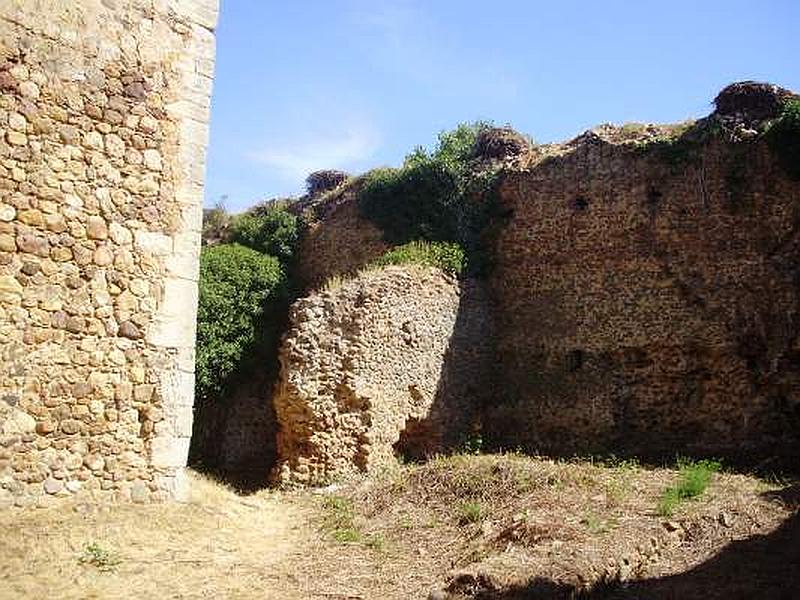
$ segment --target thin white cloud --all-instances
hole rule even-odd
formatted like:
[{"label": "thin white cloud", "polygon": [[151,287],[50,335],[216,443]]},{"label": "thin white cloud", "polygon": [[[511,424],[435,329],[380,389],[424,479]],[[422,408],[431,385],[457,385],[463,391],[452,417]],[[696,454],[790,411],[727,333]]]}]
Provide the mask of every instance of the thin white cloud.
[{"label": "thin white cloud", "polygon": [[353,0],[350,6],[349,20],[359,33],[353,39],[365,45],[365,55],[383,69],[397,74],[417,84],[455,95],[464,93],[504,101],[517,99],[519,93],[519,85],[509,66],[496,57],[479,52],[471,45],[467,47],[444,25],[435,21],[424,3],[407,0],[384,0],[380,3],[369,0]]},{"label": "thin white cloud", "polygon": [[356,167],[373,156],[380,146],[380,136],[374,127],[361,123],[347,125],[337,132],[326,131],[307,133],[299,138],[273,140],[268,147],[249,153],[247,158],[275,170],[277,174],[288,180],[301,182],[310,172],[321,169],[346,169]]}]

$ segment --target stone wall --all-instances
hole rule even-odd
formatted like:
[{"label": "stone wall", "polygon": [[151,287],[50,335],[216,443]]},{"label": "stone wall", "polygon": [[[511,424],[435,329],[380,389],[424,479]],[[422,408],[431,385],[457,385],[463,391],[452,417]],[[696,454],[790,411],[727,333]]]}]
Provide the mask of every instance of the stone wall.
[{"label": "stone wall", "polygon": [[305,219],[308,223],[308,228],[304,233],[298,253],[297,275],[300,283],[305,289],[314,289],[333,276],[352,274],[382,255],[390,248],[384,240],[382,230],[360,215],[356,194],[362,182],[357,179],[337,190],[326,195],[318,201],[314,208],[305,210]]},{"label": "stone wall", "polygon": [[282,483],[320,484],[355,471],[371,471],[394,459],[395,453],[414,459],[455,446],[470,436],[480,408],[480,400],[491,392],[491,318],[485,293],[475,281],[457,281],[430,267],[391,267],[366,271],[334,288],[317,292],[297,302],[291,309],[291,324],[280,353],[281,373],[274,401],[279,427],[277,480]]},{"label": "stone wall", "polygon": [[800,417],[800,182],[789,180],[765,141],[750,130],[749,141],[729,141],[721,134],[681,157],[681,146],[620,144],[591,133],[568,147],[564,153],[507,176],[500,193],[509,218],[499,237],[491,283],[497,310],[498,363],[502,369],[500,394],[487,413],[488,436],[496,446],[560,453],[610,451],[650,455],[687,453],[756,458],[798,449]]},{"label": "stone wall", "polygon": [[268,475],[276,462],[276,444],[277,426],[275,413],[272,403],[272,396],[277,377],[276,369],[269,364],[266,358],[244,372],[230,387],[223,401],[210,402],[196,410],[189,459],[190,464],[223,480],[237,489],[248,491],[264,487],[268,481]]},{"label": "stone wall", "polygon": [[0,1],[0,364],[0,505],[26,505],[76,493],[140,502],[180,497],[186,492],[183,476],[192,418],[196,288],[205,154],[214,54],[215,0],[47,0],[39,2]]}]

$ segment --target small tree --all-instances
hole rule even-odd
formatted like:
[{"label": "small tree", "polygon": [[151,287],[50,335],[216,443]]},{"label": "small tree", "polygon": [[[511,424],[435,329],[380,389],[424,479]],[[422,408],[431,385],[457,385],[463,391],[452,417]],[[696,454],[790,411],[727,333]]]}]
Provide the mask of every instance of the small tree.
[{"label": "small tree", "polygon": [[231,218],[224,205],[225,195],[212,208],[203,210],[202,237],[203,244],[211,244],[218,243],[224,240]]}]

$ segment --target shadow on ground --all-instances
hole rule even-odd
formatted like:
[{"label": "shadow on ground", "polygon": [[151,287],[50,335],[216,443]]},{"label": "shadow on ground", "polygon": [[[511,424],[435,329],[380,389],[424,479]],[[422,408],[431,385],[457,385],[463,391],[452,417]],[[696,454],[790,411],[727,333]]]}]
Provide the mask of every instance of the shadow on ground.
[{"label": "shadow on ground", "polygon": [[[537,578],[524,585],[497,591],[485,591],[474,594],[474,598],[484,600],[687,600],[761,600],[792,600],[800,597],[800,512],[797,512],[772,534],[755,536],[744,540],[732,542],[714,557],[692,569],[676,575],[621,583],[617,582],[604,583],[587,592],[578,591],[572,586]],[[765,494],[773,499],[800,509],[800,484],[781,491]]]}]

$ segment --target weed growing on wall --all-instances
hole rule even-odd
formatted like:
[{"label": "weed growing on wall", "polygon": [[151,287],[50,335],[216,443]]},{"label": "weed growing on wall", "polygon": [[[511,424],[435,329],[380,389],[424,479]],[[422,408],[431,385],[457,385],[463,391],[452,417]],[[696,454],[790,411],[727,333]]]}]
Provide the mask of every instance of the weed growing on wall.
[{"label": "weed growing on wall", "polygon": [[455,275],[460,275],[466,265],[466,258],[464,250],[456,243],[415,241],[394,248],[372,263],[376,266],[414,264],[436,267],[448,273]]},{"label": "weed growing on wall", "polygon": [[676,170],[680,169],[686,166],[700,163],[703,147],[712,139],[719,136],[721,132],[720,124],[710,117],[690,123],[683,124],[675,129],[669,137],[647,142],[640,147],[644,152],[652,153],[658,159],[666,163]]}]

